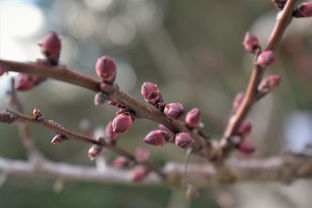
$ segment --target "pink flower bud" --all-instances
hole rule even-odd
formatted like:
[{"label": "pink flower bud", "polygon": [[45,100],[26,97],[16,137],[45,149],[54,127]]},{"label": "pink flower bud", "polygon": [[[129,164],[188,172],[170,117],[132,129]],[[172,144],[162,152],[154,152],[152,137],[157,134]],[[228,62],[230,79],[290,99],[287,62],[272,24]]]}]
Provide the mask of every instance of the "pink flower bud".
[{"label": "pink flower bud", "polygon": [[295,9],[295,10],[293,14],[296,17],[312,17],[312,2],[306,2],[301,4]]},{"label": "pink flower bud", "polygon": [[135,152],[135,157],[138,162],[145,162],[149,159],[150,155],[150,153],[146,150],[142,148],[137,148]]},{"label": "pink flower bud", "polygon": [[188,126],[192,128],[194,128],[199,125],[200,121],[201,114],[199,109],[197,108],[195,108],[193,109],[187,113],[185,121]]},{"label": "pink flower bud", "polygon": [[259,88],[260,92],[263,89],[268,89],[266,90],[271,91],[277,88],[280,84],[281,80],[281,76],[277,75],[271,75],[267,77],[260,83]]},{"label": "pink flower bud", "polygon": [[162,134],[162,130],[154,130],[150,132],[145,136],[145,137],[143,141],[148,144],[155,146],[160,146],[164,145],[166,141],[165,142],[165,137],[163,133]]},{"label": "pink flower bud", "polygon": [[255,145],[252,143],[248,141],[243,141],[239,146],[239,151],[243,153],[248,155],[253,153],[256,149]]},{"label": "pink flower bud", "polygon": [[165,106],[164,113],[168,118],[176,120],[179,120],[184,114],[185,113],[183,105],[179,103],[170,103]]},{"label": "pink flower bud", "polygon": [[275,60],[275,56],[273,52],[271,51],[265,51],[261,53],[260,53],[257,60],[257,63],[263,67],[267,67],[271,66],[274,62]]},{"label": "pink flower bud", "polygon": [[11,113],[7,111],[0,111],[0,122],[2,123],[6,123],[10,124],[12,123],[17,119],[16,116]]},{"label": "pink flower bud", "polygon": [[57,134],[56,137],[55,135],[51,141],[51,144],[57,144],[62,142],[68,139],[65,135],[61,134]]},{"label": "pink flower bud", "polygon": [[192,137],[189,133],[185,132],[181,132],[181,133],[176,134],[175,140],[175,144],[179,147],[183,149],[187,149],[188,148],[194,144],[194,141]]},{"label": "pink flower bud", "polygon": [[103,148],[103,147],[97,144],[93,144],[95,145],[92,145],[88,152],[88,157],[89,155],[90,160],[94,160],[101,152]]},{"label": "pink flower bud", "polygon": [[108,139],[113,142],[116,142],[118,138],[118,134],[117,133],[113,131],[112,122],[110,121],[107,125],[105,130],[105,134]]},{"label": "pink flower bud", "polygon": [[127,131],[132,125],[133,122],[131,116],[126,114],[119,114],[113,119],[112,124],[113,131],[116,133],[123,133]]},{"label": "pink flower bud", "polygon": [[244,121],[241,125],[238,131],[240,135],[244,138],[245,138],[250,135],[252,128],[252,126],[250,122],[248,121]]},{"label": "pink flower bud", "polygon": [[131,171],[131,180],[134,182],[140,182],[146,177],[147,173],[147,172],[146,168],[142,166],[139,166],[135,168]]},{"label": "pink flower bud", "polygon": [[98,57],[96,64],[95,69],[97,76],[103,80],[101,81],[112,82],[115,80],[116,74],[116,69],[117,67],[115,62],[111,57],[107,56],[103,56],[99,58]]},{"label": "pink flower bud", "polygon": [[112,166],[118,168],[124,167],[127,166],[128,161],[125,157],[121,156],[117,157],[112,163]]},{"label": "pink flower bud", "polygon": [[232,105],[234,107],[232,107],[235,112],[239,107],[243,100],[245,95],[245,93],[241,92],[237,94],[234,99]]},{"label": "pink flower bud", "polygon": [[245,35],[244,39],[243,44],[246,50],[252,52],[252,53],[256,52],[256,50],[260,48],[259,41],[257,37],[251,33],[249,32],[248,31]]},{"label": "pink flower bud", "polygon": [[14,87],[16,90],[21,91],[27,91],[32,89],[33,87],[33,83],[30,75],[22,73],[19,73],[16,78],[15,80]]},{"label": "pink flower bud", "polygon": [[144,97],[145,101],[150,103],[151,104],[157,104],[161,99],[161,95],[159,90],[156,84],[149,82],[145,82],[142,84],[141,91],[141,95]]},{"label": "pink flower bud", "polygon": [[41,41],[39,44],[40,48],[41,46],[41,51],[49,61],[53,64],[57,64],[60,55],[61,47],[61,40],[55,32],[49,32]]}]

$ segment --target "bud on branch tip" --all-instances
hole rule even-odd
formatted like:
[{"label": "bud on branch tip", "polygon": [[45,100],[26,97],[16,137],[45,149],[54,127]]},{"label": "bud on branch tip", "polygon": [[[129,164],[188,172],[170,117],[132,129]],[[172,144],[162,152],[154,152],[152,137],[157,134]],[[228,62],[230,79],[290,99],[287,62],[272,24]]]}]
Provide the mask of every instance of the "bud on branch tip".
[{"label": "bud on branch tip", "polygon": [[57,64],[60,55],[61,47],[61,40],[55,32],[51,31],[45,36],[44,37],[38,45],[41,47],[41,51],[49,61],[53,64]]},{"label": "bud on branch tip", "polygon": [[107,56],[103,56],[99,58],[98,58],[95,66],[95,70],[98,77],[103,81],[111,83],[115,80],[116,74],[116,69],[117,67],[115,62],[111,57]]}]

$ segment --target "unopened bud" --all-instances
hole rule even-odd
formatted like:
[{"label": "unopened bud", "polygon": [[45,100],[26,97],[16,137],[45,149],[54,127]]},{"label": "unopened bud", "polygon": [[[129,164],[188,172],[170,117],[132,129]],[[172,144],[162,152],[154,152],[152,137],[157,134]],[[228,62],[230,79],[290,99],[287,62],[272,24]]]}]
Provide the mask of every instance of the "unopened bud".
[{"label": "unopened bud", "polygon": [[257,60],[257,63],[263,67],[267,67],[271,66],[274,62],[275,60],[275,56],[273,52],[271,51],[265,51],[261,53],[260,53]]},{"label": "unopened bud", "polygon": [[57,144],[62,142],[68,139],[65,135],[61,134],[56,134],[58,135],[55,135],[51,141],[51,144]]},{"label": "unopened bud", "polygon": [[194,144],[194,141],[192,137],[189,133],[185,132],[181,132],[181,133],[176,134],[175,140],[175,144],[179,147],[183,149],[186,149],[190,147]]},{"label": "unopened bud", "polygon": [[113,119],[112,124],[113,131],[116,133],[123,133],[125,132],[132,126],[133,122],[131,116],[127,114],[119,114]]},{"label": "unopened bud", "polygon": [[252,128],[252,126],[250,122],[248,121],[244,121],[241,125],[238,131],[240,135],[244,138],[245,138],[250,135]]},{"label": "unopened bud", "polygon": [[19,73],[15,79],[14,86],[14,88],[18,91],[27,91],[32,89],[33,87],[34,86],[30,75],[22,73]]},{"label": "unopened bud", "polygon": [[105,130],[105,134],[108,139],[112,142],[115,143],[117,141],[118,135],[117,133],[113,131],[112,122],[110,121],[107,125]]},{"label": "unopened bud", "polygon": [[141,95],[144,97],[145,101],[150,103],[151,104],[157,104],[161,99],[161,95],[159,90],[156,84],[149,82],[145,82],[142,84],[141,91]]},{"label": "unopened bud", "polygon": [[196,198],[200,196],[200,194],[198,190],[193,185],[189,184],[188,183],[186,193],[186,197],[191,200]]},{"label": "unopened bud", "polygon": [[95,144],[93,145],[92,145],[88,152],[88,157],[89,155],[90,160],[94,160],[101,152],[103,148],[101,145]]},{"label": "unopened bud", "polygon": [[255,53],[260,47],[258,38],[256,36],[249,32],[248,31],[245,35],[244,39],[243,44],[246,50],[250,52]]},{"label": "unopened bud", "polygon": [[112,166],[118,168],[124,167],[127,166],[128,160],[129,159],[124,158],[126,157],[120,156],[118,157],[112,162]]},{"label": "unopened bud", "polygon": [[138,162],[145,162],[149,159],[150,155],[150,152],[142,148],[137,148],[135,152],[135,157]]},{"label": "unopened bud", "polygon": [[188,126],[192,128],[194,128],[198,126],[200,122],[200,118],[201,114],[199,109],[197,108],[195,108],[193,109],[187,113],[185,121]]},{"label": "unopened bud", "polygon": [[40,110],[41,109],[35,108],[34,107],[33,114],[34,118],[38,121],[41,121],[43,119],[42,114]]},{"label": "unopened bud", "polygon": [[307,2],[303,3],[296,7],[293,13],[293,16],[298,17],[312,17],[312,2]]},{"label": "unopened bud", "polygon": [[131,180],[134,182],[140,182],[145,178],[147,174],[147,170],[146,168],[142,166],[139,166],[135,168],[131,171]]},{"label": "unopened bud", "polygon": [[241,92],[237,94],[234,99],[232,105],[233,110],[236,111],[239,107],[243,100],[245,95],[245,93]]},{"label": "unopened bud", "polygon": [[111,57],[107,56],[103,56],[99,58],[98,57],[95,68],[96,73],[101,80],[107,82],[112,82],[115,80],[116,74],[116,69],[117,67],[115,62]]},{"label": "unopened bud", "polygon": [[108,97],[107,93],[103,92],[100,92],[96,93],[96,94],[94,98],[94,103],[97,107],[97,105],[105,103],[107,101]]},{"label": "unopened bud", "polygon": [[248,141],[242,141],[244,142],[240,143],[239,147],[239,151],[243,153],[249,155],[247,154],[252,154],[256,149],[255,145],[252,143]]},{"label": "unopened bud", "polygon": [[176,120],[179,120],[184,114],[185,113],[183,105],[179,103],[170,103],[165,106],[164,113],[168,118]]},{"label": "unopened bud", "polygon": [[0,111],[0,122],[2,123],[6,123],[10,124],[12,123],[17,119],[16,116],[11,113],[7,111]]},{"label": "unopened bud", "polygon": [[270,91],[271,91],[277,88],[280,84],[281,80],[281,76],[277,75],[271,75],[267,77],[260,83],[259,88],[260,92],[262,89],[266,89]]},{"label": "unopened bud", "polygon": [[164,145],[166,141],[165,142],[165,137],[162,131],[163,130],[154,130],[150,132],[145,136],[145,137],[143,141],[148,144],[155,146],[160,146]]},{"label": "unopened bud", "polygon": [[57,64],[60,55],[61,47],[61,40],[55,32],[49,32],[41,41],[39,44],[40,48],[41,46],[41,51],[49,61],[53,64]]}]

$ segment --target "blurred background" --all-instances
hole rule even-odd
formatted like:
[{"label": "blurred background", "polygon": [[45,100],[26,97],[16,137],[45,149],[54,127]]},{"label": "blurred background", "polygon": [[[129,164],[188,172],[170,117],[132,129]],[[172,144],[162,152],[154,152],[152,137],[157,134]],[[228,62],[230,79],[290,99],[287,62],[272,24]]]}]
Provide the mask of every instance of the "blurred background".
[{"label": "blurred background", "polygon": [[[238,1],[200,0],[194,1],[182,0],[0,0],[0,58],[21,61],[32,61],[42,57],[37,43],[48,31],[55,31],[61,36],[63,48],[60,59],[70,67],[95,78],[94,67],[97,58],[103,55],[112,56],[118,63],[117,81],[122,90],[141,100],[140,87],[145,80],[157,83],[166,102],[182,102],[188,110],[196,106],[201,109],[206,132],[215,138],[219,138],[224,130],[230,111],[234,96],[245,88],[251,69],[251,56],[243,50],[242,41],[246,31],[251,31],[257,35],[264,46],[273,27],[276,11],[271,1],[242,0]],[[184,190],[176,190],[166,187],[142,187],[92,183],[66,182],[62,189],[55,189],[57,182],[48,178],[16,177],[8,177],[0,186],[0,207],[92,207],[269,207],[310,207],[312,200],[310,196],[312,189],[312,181],[298,181],[290,185],[274,184],[245,183],[223,187],[208,187],[202,191],[199,198],[191,202],[185,199]],[[257,104],[248,118],[253,124],[253,131],[250,138],[257,146],[257,153],[252,157],[266,157],[288,151],[303,152],[312,139],[312,81],[312,19],[307,19],[294,20],[279,48],[277,63],[267,72],[282,75],[283,79],[280,87]],[[56,121],[69,129],[84,133],[95,132],[96,135],[102,135],[107,122],[113,119],[116,108],[106,105],[95,107],[93,103],[93,92],[53,80],[49,80],[31,91],[18,94],[24,104],[26,114],[30,114],[35,107],[40,108],[45,117]],[[70,141],[59,145],[50,145],[54,133],[31,125],[33,138],[44,155],[51,160],[93,166],[87,156],[89,145],[83,143]],[[173,145],[167,145],[162,148],[155,148],[144,144],[142,140],[148,131],[157,128],[156,123],[137,120],[131,130],[120,138],[120,144],[133,152],[138,145],[152,152],[152,160],[160,165],[168,160],[183,161],[184,153]],[[26,157],[15,126],[0,125],[0,157],[16,159],[25,159]],[[11,73],[0,78],[0,108],[8,107],[3,96],[9,87],[9,77],[17,74]],[[108,153],[108,159],[112,160],[116,156]]]}]

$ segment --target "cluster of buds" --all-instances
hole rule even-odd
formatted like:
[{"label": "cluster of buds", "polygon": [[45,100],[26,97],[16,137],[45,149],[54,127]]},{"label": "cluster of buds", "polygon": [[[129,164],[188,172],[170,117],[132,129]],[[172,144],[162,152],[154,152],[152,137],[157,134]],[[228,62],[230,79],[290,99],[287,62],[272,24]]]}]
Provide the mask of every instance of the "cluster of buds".
[{"label": "cluster of buds", "polygon": [[41,47],[41,51],[51,65],[57,65],[60,56],[61,48],[61,40],[59,37],[56,32],[51,31],[42,39],[38,45]]},{"label": "cluster of buds", "polygon": [[259,85],[257,99],[259,99],[261,98],[278,87],[280,84],[281,80],[281,76],[277,75],[271,75],[262,80],[262,81]]},{"label": "cluster of buds", "polygon": [[312,17],[312,2],[307,2],[303,3],[297,6],[294,11],[292,15],[295,17]]},{"label": "cluster of buds", "polygon": [[256,36],[249,32],[248,31],[245,35],[243,42],[244,47],[245,49],[253,54],[257,54],[261,49],[261,48],[258,38]]},{"label": "cluster of buds", "polygon": [[15,116],[11,113],[7,111],[0,111],[0,122],[2,123],[6,123],[10,124],[12,123],[17,119],[16,116]]}]

